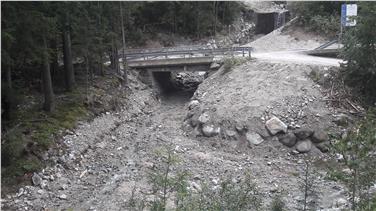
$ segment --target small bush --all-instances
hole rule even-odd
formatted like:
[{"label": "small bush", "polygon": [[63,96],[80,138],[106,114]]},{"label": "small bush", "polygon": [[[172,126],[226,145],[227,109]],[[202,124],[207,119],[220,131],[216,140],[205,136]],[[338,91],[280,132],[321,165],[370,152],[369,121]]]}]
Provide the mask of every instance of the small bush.
[{"label": "small bush", "polygon": [[364,98],[365,103],[374,106],[376,102],[376,28],[376,4],[373,2],[359,2],[359,13],[356,20],[357,21],[357,25],[346,30],[343,41],[344,46],[341,55],[346,62],[343,66],[342,71],[345,77],[345,82],[359,91]]},{"label": "small bush", "polygon": [[277,195],[273,200],[271,206],[271,211],[284,211],[285,209],[285,204],[282,200],[280,196]]},{"label": "small bush", "polygon": [[339,22],[340,18],[339,14],[341,7],[341,2],[321,2],[296,2],[290,3],[290,10],[298,16],[299,23],[306,28],[311,31],[323,34],[328,37],[332,37],[336,35],[339,31]]},{"label": "small bush", "polygon": [[195,210],[204,211],[209,210],[213,211],[232,210],[242,211],[243,210],[259,210],[261,206],[261,200],[259,194],[255,185],[251,180],[250,175],[246,175],[239,183],[235,183],[229,178],[225,179],[220,183],[219,187],[215,188],[211,187],[205,183],[202,184],[202,190],[197,193],[189,192],[186,198],[184,203],[180,205],[177,210]]},{"label": "small bush", "polygon": [[234,66],[237,66],[243,64],[248,61],[249,61],[249,58],[247,57],[236,57],[232,56],[234,57],[228,57],[224,59],[223,64],[223,70],[222,74],[225,74],[229,72],[233,69]]},{"label": "small bush", "polygon": [[[128,200],[127,207],[131,210],[142,210],[145,208],[156,211],[170,210],[185,211],[211,211],[234,210],[240,211],[243,210],[259,210],[261,206],[261,201],[255,185],[248,174],[239,182],[235,182],[230,178],[223,179],[221,183],[214,187],[210,186],[208,182],[202,182],[199,190],[191,190],[188,186],[188,173],[174,170],[179,160],[171,149],[157,150],[157,157],[154,159],[160,163],[149,173],[149,181],[152,187],[154,199],[151,203],[147,203],[143,200],[137,200],[133,192],[130,200]],[[167,208],[167,201],[175,201],[174,208]]]},{"label": "small bush", "polygon": [[368,112],[366,116],[356,127],[352,128],[347,137],[339,141],[335,146],[337,152],[343,156],[344,160],[344,165],[350,169],[350,174],[345,174],[341,175],[344,182],[346,183],[350,190],[352,209],[368,210],[372,203],[372,197],[369,190],[376,180],[376,137],[376,108],[372,108]]}]

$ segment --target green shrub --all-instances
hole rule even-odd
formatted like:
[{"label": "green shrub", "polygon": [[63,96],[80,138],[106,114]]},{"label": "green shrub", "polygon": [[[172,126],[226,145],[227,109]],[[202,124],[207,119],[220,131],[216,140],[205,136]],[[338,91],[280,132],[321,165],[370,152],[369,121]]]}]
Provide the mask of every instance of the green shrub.
[{"label": "green shrub", "polygon": [[339,22],[340,18],[339,14],[341,7],[341,2],[328,2],[319,1],[315,2],[294,2],[289,4],[290,10],[298,16],[299,23],[306,28],[311,31],[323,34],[329,37],[335,36],[339,31]]},{"label": "green shrub", "polygon": [[205,183],[201,183],[202,190],[197,193],[189,192],[184,202],[176,210],[189,210],[208,211],[237,210],[241,211],[244,210],[259,210],[261,207],[261,200],[258,193],[255,184],[251,180],[251,179],[248,173],[239,183],[232,181],[232,179],[228,178],[223,179],[218,188],[211,187]]},{"label": "green shrub", "polygon": [[285,204],[282,200],[280,196],[276,195],[278,196],[274,197],[271,205],[271,211],[284,211],[285,209]]},{"label": "green shrub", "polygon": [[342,71],[345,77],[345,82],[349,85],[358,89],[363,96],[366,103],[373,106],[376,101],[376,4],[373,2],[359,2],[359,10],[357,18],[357,26],[347,29],[343,41],[344,45],[342,55],[343,59],[347,62],[343,66]]},{"label": "green shrub", "polygon": [[188,187],[188,173],[175,170],[179,160],[172,150],[167,148],[167,149],[158,150],[155,160],[160,163],[148,173],[149,181],[152,187],[154,199],[151,203],[147,204],[144,200],[137,200],[133,192],[131,197],[126,204],[128,209],[133,210],[142,210],[146,207],[154,211],[160,211],[167,210],[167,200],[175,201],[175,206],[172,210],[183,211],[211,211],[234,210],[240,211],[243,210],[259,210],[261,206],[261,200],[255,184],[251,180],[249,173],[239,182],[233,181],[230,177],[222,179],[220,184],[214,188],[210,186],[208,182],[202,182],[199,190],[190,190]]},{"label": "green shrub", "polygon": [[250,58],[248,57],[237,57],[231,56],[233,57],[226,57],[223,62],[223,70],[222,74],[225,74],[229,72],[233,69],[233,67],[243,64],[250,60]]},{"label": "green shrub", "polygon": [[351,197],[352,209],[355,210],[369,207],[372,203],[372,197],[369,192],[370,188],[376,180],[376,153],[376,108],[371,108],[368,112],[365,118],[355,127],[349,132],[348,136],[340,141],[335,145],[337,152],[343,156],[344,160],[344,165],[350,169],[350,174],[345,174],[341,175],[349,188]]}]

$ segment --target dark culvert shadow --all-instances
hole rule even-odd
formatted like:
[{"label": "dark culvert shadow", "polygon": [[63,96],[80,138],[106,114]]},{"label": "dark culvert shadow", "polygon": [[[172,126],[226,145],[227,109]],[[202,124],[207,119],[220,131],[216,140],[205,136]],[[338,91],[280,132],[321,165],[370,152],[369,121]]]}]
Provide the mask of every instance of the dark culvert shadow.
[{"label": "dark culvert shadow", "polygon": [[183,104],[190,100],[190,99],[193,95],[197,87],[193,90],[187,90],[182,87],[183,86],[178,86],[174,80],[171,74],[171,72],[152,72],[153,84],[154,89],[156,89],[157,93],[158,93],[161,100],[166,103],[181,104]]}]

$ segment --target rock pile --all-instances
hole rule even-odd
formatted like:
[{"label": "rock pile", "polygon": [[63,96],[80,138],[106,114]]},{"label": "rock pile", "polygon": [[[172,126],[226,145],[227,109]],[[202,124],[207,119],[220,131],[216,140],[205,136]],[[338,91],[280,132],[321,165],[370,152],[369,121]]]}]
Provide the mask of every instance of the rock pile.
[{"label": "rock pile", "polygon": [[192,127],[193,127],[196,135],[201,135],[205,137],[210,137],[219,136],[228,140],[237,140],[243,138],[247,141],[250,146],[260,144],[266,140],[277,140],[285,146],[292,148],[300,153],[305,153],[310,151],[315,147],[322,152],[328,152],[330,143],[328,134],[320,129],[315,130],[306,128],[298,128],[290,127],[277,117],[273,116],[266,121],[264,125],[255,126],[251,128],[245,125],[240,124],[233,126],[229,125],[219,124],[214,121],[212,112],[206,109],[202,109],[199,100],[195,99],[188,104],[188,113],[185,121]]},{"label": "rock pile", "polygon": [[180,72],[174,73],[171,75],[173,83],[176,87],[180,88],[187,91],[192,91],[196,90],[197,86],[207,77],[207,72],[203,71],[200,71],[196,72]]}]

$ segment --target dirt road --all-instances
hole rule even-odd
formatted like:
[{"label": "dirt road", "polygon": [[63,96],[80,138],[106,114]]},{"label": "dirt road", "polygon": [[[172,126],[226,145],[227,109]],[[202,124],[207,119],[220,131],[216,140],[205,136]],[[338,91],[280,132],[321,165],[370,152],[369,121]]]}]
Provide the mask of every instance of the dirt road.
[{"label": "dirt road", "polygon": [[309,55],[305,54],[305,50],[287,50],[289,51],[285,51],[263,52],[256,52],[252,54],[252,57],[262,61],[266,61],[274,63],[293,63],[300,64],[315,65],[330,66],[334,66],[339,67],[343,60],[334,58],[330,58],[314,56]]}]

